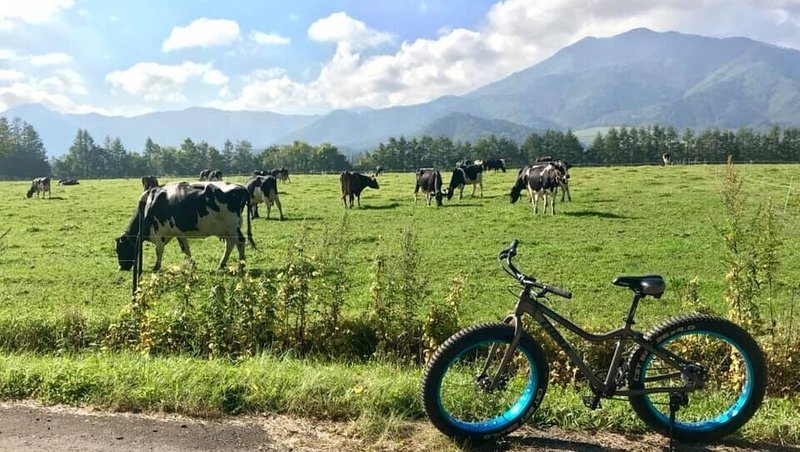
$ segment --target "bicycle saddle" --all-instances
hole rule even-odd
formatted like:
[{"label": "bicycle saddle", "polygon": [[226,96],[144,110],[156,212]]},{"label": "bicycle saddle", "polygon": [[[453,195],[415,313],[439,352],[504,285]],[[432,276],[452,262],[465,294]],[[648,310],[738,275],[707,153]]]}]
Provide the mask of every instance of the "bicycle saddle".
[{"label": "bicycle saddle", "polygon": [[653,296],[655,298],[660,298],[664,292],[665,288],[665,283],[663,279],[660,275],[645,275],[643,276],[619,276],[614,279],[612,283],[617,286],[628,287],[636,293]]}]

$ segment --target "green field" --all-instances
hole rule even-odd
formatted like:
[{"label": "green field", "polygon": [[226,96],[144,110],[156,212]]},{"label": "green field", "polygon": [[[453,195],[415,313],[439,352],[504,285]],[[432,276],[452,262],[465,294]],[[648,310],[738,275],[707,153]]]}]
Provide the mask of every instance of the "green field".
[{"label": "green field", "polygon": [[[574,291],[572,301],[555,301],[561,309],[590,326],[617,323],[629,301],[629,292],[609,284],[616,275],[655,273],[664,275],[669,284],[664,298],[642,305],[641,320],[647,325],[662,316],[680,312],[674,289],[688,279],[698,277],[702,296],[713,307],[721,309],[725,251],[718,227],[722,212],[717,192],[722,166],[684,167],[575,168],[572,173],[573,202],[557,203],[557,216],[533,216],[529,203],[510,204],[507,195],[516,172],[486,174],[483,198],[446,201],[444,208],[428,207],[422,198],[413,204],[413,174],[387,174],[381,177],[381,189],[364,191],[361,209],[345,210],[339,200],[338,177],[294,175],[291,183],[280,185],[285,221],[254,219],[253,232],[259,250],[247,249],[247,265],[250,270],[277,270],[303,224],[313,233],[338,222],[347,211],[352,241],[348,258],[354,283],[348,296],[351,309],[363,306],[368,300],[368,270],[378,249],[397,241],[404,226],[417,231],[434,296],[443,294],[452,274],[464,274],[467,281],[466,321],[497,319],[512,307],[513,298],[504,290],[511,281],[496,265],[496,254],[514,238],[521,239],[518,266],[542,280]],[[0,183],[0,232],[9,229],[5,252],[0,258],[0,323],[60,316],[67,311],[79,311],[94,319],[116,314],[129,297],[130,274],[118,271],[113,244],[132,216],[141,188],[137,179],[125,180],[85,180],[78,186],[53,188],[53,200],[25,199],[26,183]],[[787,198],[787,188],[800,167],[791,165],[772,167],[743,165],[739,167],[753,205],[772,197],[786,223],[780,281],[796,285],[800,276],[800,258],[791,245],[800,239],[800,200],[796,190]],[[214,238],[190,242],[199,270],[212,272],[221,256],[222,244]],[[166,247],[164,266],[179,265],[184,259],[175,242]],[[145,269],[154,262],[153,246],[145,245]],[[231,182],[244,182],[244,178],[231,178]],[[183,180],[165,177],[162,182]]]},{"label": "green field", "polygon": [[[361,208],[346,209],[341,205],[337,175],[292,175],[292,182],[280,185],[285,221],[258,219],[252,223],[258,250],[247,249],[247,269],[253,274],[275,274],[283,265],[288,250],[305,229],[310,237],[338,224],[346,213],[349,235],[345,257],[351,282],[346,294],[348,316],[357,316],[370,304],[370,270],[376,255],[396,248],[406,227],[416,232],[433,303],[444,298],[453,275],[464,275],[466,284],[459,323],[499,320],[513,307],[514,297],[505,290],[513,282],[497,267],[496,254],[515,238],[521,239],[517,265],[541,280],[573,291],[573,300],[552,299],[551,306],[593,331],[608,330],[621,324],[631,293],[610,284],[616,275],[658,273],[667,279],[667,292],[661,300],[648,300],[640,306],[637,326],[643,329],[666,317],[691,310],[677,300],[680,287],[697,277],[701,300],[719,314],[728,312],[723,300],[726,252],[720,231],[723,213],[718,192],[724,166],[574,168],[571,172],[572,202],[557,203],[557,216],[534,215],[528,202],[510,204],[507,195],[517,172],[485,174],[483,198],[455,198],[440,208],[425,205],[424,197],[413,203],[414,174],[382,174],[380,190],[365,190]],[[133,213],[141,188],[139,180],[83,180],[79,186],[53,187],[53,200],[26,199],[27,182],[0,182],[0,233],[9,230],[0,258],[0,336],[7,338],[43,331],[68,316],[81,315],[89,326],[106,327],[130,300],[130,273],[117,271],[114,243]],[[780,215],[782,235],[781,261],[770,311],[779,325],[796,313],[791,289],[800,283],[800,258],[793,248],[800,238],[800,190],[790,185],[798,183],[799,165],[737,165],[749,195],[748,210],[771,198]],[[133,402],[113,399],[131,392],[123,385],[106,381],[112,395],[55,398],[31,386],[15,392],[14,380],[28,362],[37,373],[59,368],[58,359],[48,354],[31,356],[5,346],[5,374],[0,374],[1,397],[34,397],[45,401],[91,403],[122,408],[166,409],[190,412],[213,411],[216,401],[206,399],[207,407],[186,409],[178,402]],[[222,252],[222,244],[214,238],[190,242],[199,272],[213,273]],[[76,357],[74,375],[90,372],[94,378],[114,363],[114,355],[103,352],[94,362],[89,349]],[[404,394],[383,410],[420,415],[416,400],[404,407],[419,371],[412,368],[396,388]],[[285,411],[325,416],[326,407],[297,408],[255,391],[253,397],[268,400],[247,409]],[[769,424],[753,436],[797,441],[797,429],[787,432],[767,420],[782,418],[775,411],[761,416],[755,425]],[[177,266],[185,260],[174,242],[165,251],[164,267]],[[155,259],[152,245],[145,246],[145,275]],[[622,429],[632,421],[628,412],[620,423],[610,423]],[[358,409],[345,404],[344,411],[357,418]],[[594,420],[576,426],[592,426],[601,416],[585,417]],[[349,384],[363,377],[342,377]],[[119,358],[131,367],[129,354]],[[162,183],[185,179],[164,177]],[[178,359],[175,365],[185,370],[186,364]],[[150,374],[140,379],[153,385]],[[203,401],[201,394],[185,396]],[[360,375],[383,371],[366,369]],[[205,366],[200,359],[191,366]],[[244,177],[227,180],[244,182]]]}]

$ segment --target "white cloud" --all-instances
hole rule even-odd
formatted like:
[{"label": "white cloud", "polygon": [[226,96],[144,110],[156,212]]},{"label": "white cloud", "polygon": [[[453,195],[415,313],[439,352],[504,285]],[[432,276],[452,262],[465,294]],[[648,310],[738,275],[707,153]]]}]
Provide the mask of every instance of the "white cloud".
[{"label": "white cloud", "polygon": [[381,45],[392,41],[392,35],[388,33],[368,28],[364,22],[352,18],[343,12],[336,12],[325,18],[320,19],[311,24],[308,30],[308,35],[311,39],[322,42],[333,42],[340,46],[346,46],[352,49],[361,49]]},{"label": "white cloud", "polygon": [[185,27],[174,27],[169,36],[162,45],[162,52],[168,52],[184,48],[199,47],[204,48],[208,47],[229,45],[241,39],[240,29],[238,23],[232,20],[220,19],[198,18]]},{"label": "white cloud", "polygon": [[32,55],[18,55],[15,51],[8,49],[0,49],[0,60],[4,60],[27,63],[34,66],[54,66],[63,65],[69,63],[73,60],[71,56],[67,54],[59,52],[53,52],[44,54]]},{"label": "white cloud", "polygon": [[493,4],[479,28],[441,29],[439,37],[402,42],[394,52],[365,56],[362,50],[391,42],[392,36],[387,32],[375,30],[342,12],[332,14],[311,24],[307,34],[312,40],[337,44],[333,56],[325,63],[316,79],[301,83],[284,75],[247,81],[236,99],[224,103],[223,107],[267,110],[304,111],[365,105],[379,107],[425,102],[443,95],[462,94],[532,65],[585,36],[610,36],[638,27],[646,27],[661,31],[670,30],[716,36],[743,35],[785,46],[800,48],[800,2],[796,0],[674,0],[670,2],[643,2],[639,0],[609,0],[601,2],[587,2],[583,0],[507,0]]},{"label": "white cloud", "polygon": [[203,82],[212,85],[223,85],[228,84],[229,78],[220,71],[216,69],[211,69],[204,73],[202,78]]},{"label": "white cloud", "polygon": [[277,34],[269,34],[257,31],[252,31],[250,34],[250,39],[254,42],[261,45],[287,45],[291,43],[291,39]]},{"label": "white cloud", "polygon": [[55,21],[63,10],[71,8],[74,4],[74,0],[3,0],[0,4],[0,31],[9,31],[14,29],[17,23],[40,24]]},{"label": "white cloud", "polygon": [[227,83],[228,77],[218,70],[214,68],[212,64],[201,64],[188,61],[178,65],[166,65],[150,62],[142,62],[122,71],[115,71],[107,75],[106,79],[112,86],[132,95],[143,97],[146,102],[180,102],[186,99],[183,88],[191,78],[199,78],[205,83],[211,85],[221,85]]},{"label": "white cloud", "polygon": [[83,96],[88,94],[85,82],[81,75],[75,71],[68,69],[58,69],[50,76],[39,81],[38,86],[49,91],[63,94]]},{"label": "white cloud", "polygon": [[24,75],[20,72],[16,70],[0,69],[0,83],[18,81],[23,79]]},{"label": "white cloud", "polygon": [[37,55],[28,56],[27,61],[31,64],[37,66],[48,66],[61,65],[69,63],[72,61],[72,57],[68,54],[57,52],[50,53]]},{"label": "white cloud", "polygon": [[241,76],[242,81],[248,83],[278,78],[286,74],[285,69],[280,67],[274,67],[270,68],[265,68],[257,69],[253,71],[248,74]]},{"label": "white cloud", "polygon": [[84,79],[75,71],[67,69],[58,69],[48,76],[41,78],[32,77],[15,70],[0,70],[0,111],[20,104],[39,103],[54,110],[64,112],[86,112],[94,108],[87,105],[76,104],[70,96],[84,96],[88,94]]}]

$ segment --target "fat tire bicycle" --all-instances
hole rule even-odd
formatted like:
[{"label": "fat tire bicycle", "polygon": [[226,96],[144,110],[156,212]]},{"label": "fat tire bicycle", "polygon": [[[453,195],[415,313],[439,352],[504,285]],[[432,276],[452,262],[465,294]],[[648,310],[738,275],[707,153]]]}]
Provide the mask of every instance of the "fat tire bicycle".
[{"label": "fat tire bicycle", "polygon": [[[652,429],[677,440],[687,442],[710,441],[732,433],[746,423],[759,408],[765,395],[767,371],[763,353],[752,336],[739,326],[723,318],[697,313],[668,318],[644,334],[633,329],[635,312],[640,301],[646,297],[661,298],[666,286],[660,275],[622,276],[614,279],[613,284],[632,289],[633,299],[622,328],[598,335],[587,332],[542,303],[548,293],[570,299],[573,295],[565,290],[542,283],[518,270],[512,262],[519,242],[515,240],[497,256],[502,268],[522,286],[515,309],[502,323],[484,323],[468,327],[456,333],[441,345],[427,364],[421,384],[422,404],[431,422],[447,436],[464,439],[489,439],[505,435],[519,428],[541,404],[548,386],[549,366],[540,343],[524,330],[523,314],[529,314],[587,379],[591,395],[582,399],[588,409],[600,408],[600,399],[626,396],[635,413]],[[595,372],[555,327],[551,320],[589,342],[617,342],[607,371]]]}]

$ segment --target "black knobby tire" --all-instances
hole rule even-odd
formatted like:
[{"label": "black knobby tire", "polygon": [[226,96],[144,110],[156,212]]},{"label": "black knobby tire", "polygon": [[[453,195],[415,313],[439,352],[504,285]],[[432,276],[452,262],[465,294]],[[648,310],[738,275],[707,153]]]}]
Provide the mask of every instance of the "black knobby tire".
[{"label": "black knobby tire", "polygon": [[[703,357],[710,363],[708,379],[703,388],[688,393],[688,405],[678,409],[672,434],[675,439],[686,442],[712,441],[736,431],[753,416],[762,403],[766,391],[767,373],[765,359],[762,351],[752,336],[736,324],[718,317],[701,314],[690,314],[669,319],[658,325],[645,335],[645,339],[661,345],[690,362],[704,346],[709,349]],[[665,435],[670,435],[669,408],[663,402],[669,399],[667,394],[648,394],[628,397],[636,414],[651,428]],[[643,389],[652,361],[661,362],[660,358],[639,346],[630,357],[629,389]],[[705,420],[706,412],[716,412],[717,406],[728,407],[714,417]],[[729,404],[723,395],[727,391],[735,395],[735,401]],[[738,384],[734,370],[744,370],[744,377]],[[710,341],[719,341],[717,348],[709,347]],[[656,364],[651,373],[654,377],[659,374]],[[680,417],[683,412],[687,412],[685,420]],[[664,383],[653,383],[651,387]]]},{"label": "black knobby tire", "polygon": [[[513,409],[502,414],[514,413],[498,424],[484,428],[473,428],[476,424],[466,426],[453,418],[443,405],[441,397],[442,383],[452,363],[479,347],[489,343],[510,344],[514,335],[514,328],[508,324],[495,323],[474,325],[459,331],[438,348],[426,367],[421,386],[422,404],[431,422],[445,435],[455,438],[489,439],[508,434],[521,426],[539,406],[547,388],[548,364],[541,346],[528,333],[523,333],[516,351],[528,364],[526,385]],[[491,397],[490,393],[483,392],[481,396]]]}]

